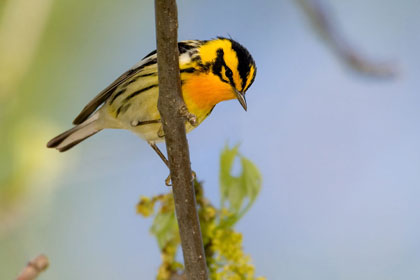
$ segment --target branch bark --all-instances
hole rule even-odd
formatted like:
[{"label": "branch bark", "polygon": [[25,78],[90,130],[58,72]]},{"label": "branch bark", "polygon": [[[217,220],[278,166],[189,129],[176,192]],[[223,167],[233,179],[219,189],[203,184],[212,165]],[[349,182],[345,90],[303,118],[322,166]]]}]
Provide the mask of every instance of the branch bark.
[{"label": "branch bark", "polygon": [[178,222],[185,265],[186,276],[188,280],[208,279],[204,250],[196,204],[195,194],[192,182],[192,175],[188,145],[185,128],[186,115],[184,111],[186,107],[182,96],[179,72],[179,55],[177,39],[177,32],[178,24],[176,0],[155,0],[155,10],[158,64],[159,92],[158,107],[161,117],[167,150],[175,204],[175,209]]},{"label": "branch bark", "polygon": [[49,263],[48,258],[44,255],[41,254],[29,262],[28,263],[26,267],[25,267],[17,278],[17,280],[33,280],[37,278],[41,272],[47,269],[49,265]]},{"label": "branch bark", "polygon": [[326,4],[323,0],[296,0],[311,21],[312,25],[321,35],[340,59],[346,63],[350,68],[359,73],[371,76],[383,78],[392,78],[396,76],[398,72],[394,64],[373,61],[360,53],[357,49],[352,46],[349,42],[342,34],[339,29],[331,11],[328,8]]}]

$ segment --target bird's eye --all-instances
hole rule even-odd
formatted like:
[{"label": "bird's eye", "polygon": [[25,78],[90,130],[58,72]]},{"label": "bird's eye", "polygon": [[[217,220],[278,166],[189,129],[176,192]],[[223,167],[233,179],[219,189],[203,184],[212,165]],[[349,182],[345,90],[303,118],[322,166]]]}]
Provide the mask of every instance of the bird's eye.
[{"label": "bird's eye", "polygon": [[230,70],[232,69],[227,68],[225,72],[226,77],[231,78],[233,75],[232,71]]}]

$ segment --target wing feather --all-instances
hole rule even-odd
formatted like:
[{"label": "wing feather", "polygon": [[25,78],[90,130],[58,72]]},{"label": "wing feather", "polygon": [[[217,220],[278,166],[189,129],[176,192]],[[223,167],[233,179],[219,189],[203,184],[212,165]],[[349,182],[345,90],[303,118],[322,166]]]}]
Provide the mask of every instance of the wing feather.
[{"label": "wing feather", "polygon": [[[81,123],[86,120],[89,116],[97,110],[99,106],[106,102],[107,100],[120,85],[127,81],[131,78],[136,75],[148,66],[154,65],[157,61],[157,56],[155,50],[147,55],[139,62],[135,65],[129,70],[124,73],[119,77],[111,84],[102,91],[93,99],[88,103],[74,120],[72,123],[76,125]],[[206,41],[191,40],[189,41],[183,41],[178,43],[179,53],[181,55],[187,52],[196,48],[200,45]]]},{"label": "wing feather", "polygon": [[150,64],[156,63],[156,54],[152,54],[149,56],[147,56],[129,70],[124,73],[119,77],[116,80],[103,90],[94,98],[88,103],[74,120],[72,123],[76,125],[81,123],[86,120],[89,116],[97,110],[99,106],[106,102],[106,101],[119,86],[137,74],[147,66],[152,65]]}]

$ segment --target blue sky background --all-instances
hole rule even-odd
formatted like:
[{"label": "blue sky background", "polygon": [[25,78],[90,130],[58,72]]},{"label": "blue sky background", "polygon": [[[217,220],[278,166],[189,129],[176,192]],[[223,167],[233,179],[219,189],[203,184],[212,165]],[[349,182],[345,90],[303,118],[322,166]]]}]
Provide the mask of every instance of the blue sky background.
[{"label": "blue sky background", "polygon": [[[204,182],[206,194],[216,203],[218,198],[218,177],[219,155],[225,144],[241,143],[241,153],[256,163],[263,175],[263,188],[257,202],[236,228],[244,234],[244,248],[253,258],[258,274],[271,279],[306,280],[366,279],[420,279],[420,128],[420,32],[420,2],[381,0],[330,1],[341,30],[360,51],[372,58],[398,62],[399,76],[392,80],[370,79],[356,74],[343,65],[312,29],[307,19],[294,1],[215,1],[179,1],[179,39],[206,39],[218,36],[231,36],[249,49],[258,65],[257,79],[247,94],[248,113],[235,101],[219,104],[208,119],[189,136],[192,167]],[[0,279],[11,279],[28,259],[43,251],[49,256],[52,265],[40,279],[154,279],[160,259],[156,242],[148,232],[151,222],[135,214],[135,207],[140,195],[152,195],[168,191],[163,182],[169,172],[149,146],[128,131],[107,130],[96,135],[69,152],[57,155],[55,151],[39,147],[40,158],[53,155],[63,170],[54,180],[52,194],[27,210],[32,214],[11,234],[0,238]],[[50,19],[33,65],[22,90],[45,99],[36,109],[37,113],[54,122],[58,127],[45,140],[70,127],[72,119],[88,101],[118,76],[155,47],[153,1],[73,1],[57,0],[53,4]]]}]

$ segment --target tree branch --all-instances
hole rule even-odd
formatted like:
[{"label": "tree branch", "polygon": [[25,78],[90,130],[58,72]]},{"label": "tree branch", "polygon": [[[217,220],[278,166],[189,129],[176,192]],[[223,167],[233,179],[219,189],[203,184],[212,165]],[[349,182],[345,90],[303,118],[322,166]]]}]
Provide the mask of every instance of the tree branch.
[{"label": "tree branch", "polygon": [[178,26],[176,0],[155,0],[155,9],[158,67],[159,89],[158,109],[161,115],[167,150],[172,183],[176,214],[178,222],[185,265],[186,276],[188,280],[208,279],[205,257],[192,180],[192,175],[187,138],[185,128],[186,115],[189,119],[193,119],[191,115],[185,113],[185,104],[182,97],[179,73],[179,54],[177,40],[177,30]]},{"label": "tree branch", "polygon": [[32,280],[36,279],[39,275],[39,274],[45,270],[46,270],[49,265],[49,262],[46,256],[41,254],[29,262],[17,278],[17,280]]},{"label": "tree branch", "polygon": [[296,0],[311,21],[312,24],[338,56],[341,59],[353,70],[362,74],[384,78],[390,78],[397,75],[397,71],[394,64],[373,61],[360,53],[361,52],[355,49],[341,33],[339,30],[331,12],[322,0]]}]

